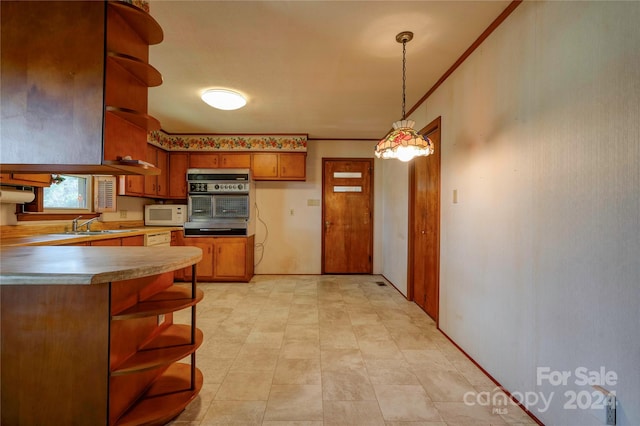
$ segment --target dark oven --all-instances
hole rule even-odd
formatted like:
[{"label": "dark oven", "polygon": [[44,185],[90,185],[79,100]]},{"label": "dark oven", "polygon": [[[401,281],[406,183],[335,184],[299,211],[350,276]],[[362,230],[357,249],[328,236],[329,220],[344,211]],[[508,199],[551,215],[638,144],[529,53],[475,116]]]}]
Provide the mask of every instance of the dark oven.
[{"label": "dark oven", "polygon": [[184,226],[186,236],[247,235],[251,218],[251,207],[253,188],[249,169],[189,169],[187,173],[188,195],[188,220]]}]

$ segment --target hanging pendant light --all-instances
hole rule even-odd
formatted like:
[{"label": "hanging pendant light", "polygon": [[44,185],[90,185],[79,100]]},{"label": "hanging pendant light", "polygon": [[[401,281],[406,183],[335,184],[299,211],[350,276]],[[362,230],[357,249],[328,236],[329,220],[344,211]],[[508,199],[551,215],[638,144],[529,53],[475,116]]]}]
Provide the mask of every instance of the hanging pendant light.
[{"label": "hanging pendant light", "polygon": [[412,32],[405,31],[400,33],[396,36],[396,41],[403,44],[402,92],[402,120],[392,123],[393,130],[388,133],[383,139],[378,142],[375,148],[375,156],[379,158],[386,159],[396,158],[402,161],[408,161],[412,159],[416,156],[426,156],[434,153],[434,145],[431,140],[419,134],[413,127],[415,123],[413,120],[406,120],[405,107],[406,65],[406,43],[412,40],[413,36]]}]

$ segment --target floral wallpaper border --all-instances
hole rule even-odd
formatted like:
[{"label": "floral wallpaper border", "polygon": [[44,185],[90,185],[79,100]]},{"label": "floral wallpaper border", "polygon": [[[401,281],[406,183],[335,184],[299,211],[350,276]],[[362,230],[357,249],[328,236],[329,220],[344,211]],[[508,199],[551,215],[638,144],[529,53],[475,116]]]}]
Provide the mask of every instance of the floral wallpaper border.
[{"label": "floral wallpaper border", "polygon": [[154,131],[149,133],[148,142],[154,145],[169,151],[284,151],[307,152],[307,135],[170,135],[162,131]]}]

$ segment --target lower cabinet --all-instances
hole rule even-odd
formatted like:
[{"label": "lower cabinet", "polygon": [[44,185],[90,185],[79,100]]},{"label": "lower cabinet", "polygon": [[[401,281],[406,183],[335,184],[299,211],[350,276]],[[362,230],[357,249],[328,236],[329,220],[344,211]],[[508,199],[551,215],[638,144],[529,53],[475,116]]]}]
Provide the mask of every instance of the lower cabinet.
[{"label": "lower cabinet", "polygon": [[[190,286],[173,286],[173,272],[142,280],[111,283],[112,292],[110,334],[109,425],[164,424],[180,413],[201,389],[203,382],[202,374],[196,367],[195,353],[203,340],[203,334],[195,325],[195,306],[203,297],[203,291],[198,289],[194,280]],[[187,308],[191,310],[190,324],[176,324],[173,320],[173,312]],[[189,363],[177,362],[185,358],[189,357]]]},{"label": "lower cabinet", "polygon": [[[2,407],[0,423],[10,425],[74,424],[79,425],[164,425],[180,413],[197,395],[202,388],[203,377],[196,365],[196,352],[203,340],[203,334],[196,326],[196,305],[204,296],[193,280],[190,285],[174,285],[173,271],[135,279],[88,285],[0,285],[2,316]],[[190,309],[190,318],[175,324],[173,312]]]},{"label": "lower cabinet", "polygon": [[[203,258],[197,265],[197,281],[206,281],[249,282],[254,274],[254,235],[247,237],[184,237],[182,243],[186,246],[192,246],[201,248],[203,252]],[[184,268],[182,272],[182,279],[189,281],[192,277],[192,268]],[[177,274],[175,279],[180,279]]]}]

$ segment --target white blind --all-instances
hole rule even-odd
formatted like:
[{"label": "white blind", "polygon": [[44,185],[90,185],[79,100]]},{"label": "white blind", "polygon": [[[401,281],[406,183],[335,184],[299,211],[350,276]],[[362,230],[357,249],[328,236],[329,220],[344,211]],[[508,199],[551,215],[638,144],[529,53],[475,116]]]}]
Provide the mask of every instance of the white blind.
[{"label": "white blind", "polygon": [[94,176],[94,208],[96,212],[116,212],[116,178],[113,176]]}]

